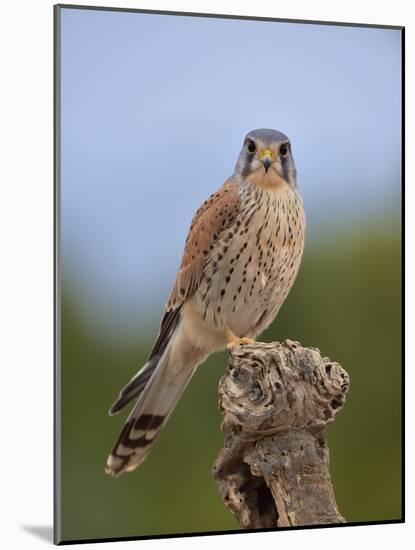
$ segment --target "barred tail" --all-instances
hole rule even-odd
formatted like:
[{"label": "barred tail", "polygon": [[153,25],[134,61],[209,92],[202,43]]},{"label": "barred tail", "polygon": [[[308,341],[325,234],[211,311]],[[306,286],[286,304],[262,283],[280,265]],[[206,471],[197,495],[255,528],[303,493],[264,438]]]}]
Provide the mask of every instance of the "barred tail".
[{"label": "barred tail", "polygon": [[[170,333],[162,354],[151,364],[152,358],[141,372],[142,376],[140,381],[140,373],[128,384],[112,407],[110,412],[116,412],[129,400],[139,392],[138,399],[127,420],[110,455],[107,460],[106,473],[113,476],[117,476],[125,472],[134,470],[142,463],[148,454],[155,440],[168,418],[191,378],[198,364],[207,356],[199,350],[191,349],[189,354],[189,346],[184,345],[178,321]],[[146,380],[143,388],[143,380]]]}]

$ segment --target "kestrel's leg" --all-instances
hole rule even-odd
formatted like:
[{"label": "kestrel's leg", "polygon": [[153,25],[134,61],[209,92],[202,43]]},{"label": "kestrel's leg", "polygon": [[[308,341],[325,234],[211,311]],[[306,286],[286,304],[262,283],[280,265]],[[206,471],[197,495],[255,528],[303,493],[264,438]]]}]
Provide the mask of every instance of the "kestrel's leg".
[{"label": "kestrel's leg", "polygon": [[227,344],[227,348],[230,349],[235,346],[238,345],[251,345],[255,344],[255,340],[245,337],[237,337],[230,329],[226,329],[225,331],[225,335],[228,342]]}]

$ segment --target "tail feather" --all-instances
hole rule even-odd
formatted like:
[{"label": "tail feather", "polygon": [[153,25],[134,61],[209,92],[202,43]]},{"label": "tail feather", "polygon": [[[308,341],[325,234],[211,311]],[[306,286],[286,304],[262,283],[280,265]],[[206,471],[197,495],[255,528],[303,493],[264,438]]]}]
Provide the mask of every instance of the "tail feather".
[{"label": "tail feather", "polygon": [[164,315],[161,324],[160,331],[149,358],[145,365],[130,381],[121,391],[117,399],[111,407],[109,413],[111,416],[116,414],[132,400],[138,397],[144,389],[158,365],[165,350],[174,332],[178,325],[180,318],[180,308],[168,311]]},{"label": "tail feather", "polygon": [[130,381],[121,391],[117,399],[110,408],[109,414],[112,416],[121,411],[130,401],[139,396],[144,389],[155,370],[158,364],[160,357],[156,356],[149,360],[145,365]]},{"label": "tail feather", "polygon": [[[198,364],[206,357],[206,353],[199,350],[193,349],[189,354],[189,346],[183,343],[183,337],[180,330],[180,323],[176,323],[173,330],[169,330],[168,343],[163,346],[163,352],[159,359],[153,365],[144,367],[141,380],[144,380],[144,373],[151,373],[147,382],[139,395],[136,403],[128,417],[113,449],[107,460],[106,471],[109,475],[116,476],[128,471],[132,471],[144,461],[160,431],[165,424],[190,380]],[[140,384],[140,373],[129,384],[124,391],[125,397],[120,396],[112,408],[117,411],[133,395],[137,395]]]},{"label": "tail feather", "polygon": [[175,379],[169,383],[169,375],[167,369],[168,359],[164,358],[158,365],[156,373],[144,389],[129,416],[107,461],[106,473],[117,476],[127,471],[132,471],[141,464],[148,454],[158,434],[166,422],[174,407],[185,388],[193,373],[194,369],[182,371]]}]

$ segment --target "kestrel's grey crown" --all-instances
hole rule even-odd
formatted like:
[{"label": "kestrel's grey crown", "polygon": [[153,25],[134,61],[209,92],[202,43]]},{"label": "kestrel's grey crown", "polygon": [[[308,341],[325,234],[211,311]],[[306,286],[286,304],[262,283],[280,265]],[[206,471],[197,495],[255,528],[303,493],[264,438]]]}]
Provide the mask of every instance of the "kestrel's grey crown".
[{"label": "kestrel's grey crown", "polygon": [[249,132],[246,137],[247,138],[259,139],[264,142],[268,143],[272,143],[284,141],[289,141],[289,138],[283,133],[273,129],[268,129],[262,128],[260,129],[256,129]]}]

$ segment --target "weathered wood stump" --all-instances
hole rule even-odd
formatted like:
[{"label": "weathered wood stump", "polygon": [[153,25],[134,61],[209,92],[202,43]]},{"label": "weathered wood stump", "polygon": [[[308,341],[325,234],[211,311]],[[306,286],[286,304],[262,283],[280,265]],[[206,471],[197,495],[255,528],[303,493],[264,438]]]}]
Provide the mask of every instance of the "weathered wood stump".
[{"label": "weathered wood stump", "polygon": [[337,508],[329,470],[329,452],[326,440],[327,428],[342,407],[349,387],[349,376],[340,365],[320,355],[319,349],[302,347],[298,342],[287,340],[282,343],[257,343],[251,346],[237,346],[231,350],[228,370],[219,383],[219,404],[223,419],[221,428],[225,435],[224,448],[220,451],[213,468],[213,474],[223,500],[236,517],[243,528],[266,528],[345,523]]}]

